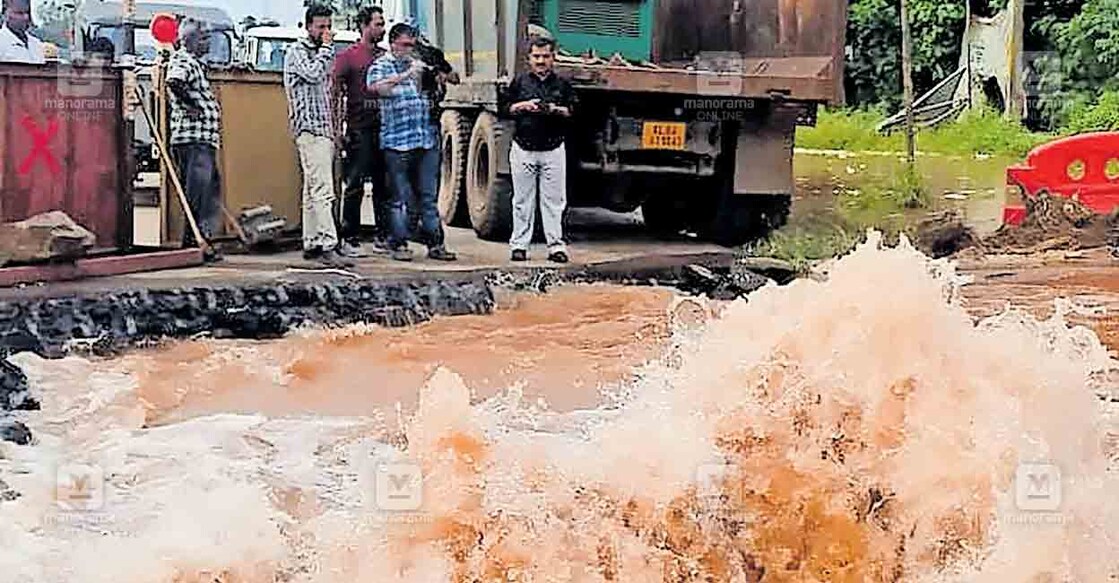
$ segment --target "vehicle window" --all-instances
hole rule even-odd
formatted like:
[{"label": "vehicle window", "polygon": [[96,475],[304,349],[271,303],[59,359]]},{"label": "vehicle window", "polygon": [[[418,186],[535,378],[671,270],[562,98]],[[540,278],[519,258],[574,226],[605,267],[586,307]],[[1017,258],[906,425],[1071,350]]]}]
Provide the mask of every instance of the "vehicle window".
[{"label": "vehicle window", "polygon": [[273,71],[282,71],[283,67],[284,57],[287,41],[274,39],[260,39],[257,50],[257,54],[255,58],[255,66],[258,70]]},{"label": "vehicle window", "polygon": [[229,65],[232,61],[233,44],[230,35],[226,32],[215,32],[211,34],[211,41],[210,50],[207,56],[208,63],[216,65]]},{"label": "vehicle window", "polygon": [[[211,34],[211,44],[210,51],[207,56],[207,60],[210,64],[223,65],[230,63],[232,54],[232,41],[229,34],[223,31],[218,31]],[[135,41],[138,58],[142,61],[155,61],[158,56],[158,45],[147,28],[137,27],[135,31]],[[94,36],[106,38],[112,41],[116,51],[116,58],[121,57],[123,50],[123,28],[115,26],[103,26],[96,29]]]}]

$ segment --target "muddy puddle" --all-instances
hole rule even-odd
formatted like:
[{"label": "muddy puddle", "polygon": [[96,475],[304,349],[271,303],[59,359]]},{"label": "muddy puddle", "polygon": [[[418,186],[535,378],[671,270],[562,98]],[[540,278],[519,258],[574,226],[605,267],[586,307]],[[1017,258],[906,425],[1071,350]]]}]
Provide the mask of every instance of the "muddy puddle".
[{"label": "muddy puddle", "polygon": [[[896,183],[904,170],[904,158],[895,154],[835,152],[799,152],[793,160],[796,179],[796,194],[790,225],[794,227],[839,221],[837,205],[843,203],[838,195],[847,194],[847,203],[854,203]],[[913,222],[929,212],[952,209],[959,212],[967,224],[981,236],[995,232],[1001,223],[1005,192],[1005,168],[1018,160],[1002,157],[974,157],[923,155],[917,159],[917,169],[928,195],[928,208],[912,211],[897,208],[898,220]]]},{"label": "muddy puddle", "polygon": [[44,410],[26,418],[40,441],[32,447],[0,449],[0,479],[20,496],[0,503],[0,581],[141,583],[388,582],[622,582],[1107,581],[1119,572],[1118,412],[1096,395],[1119,384],[1106,350],[1091,331],[1014,310],[977,321],[964,307],[954,271],[909,249],[879,249],[874,240],[831,267],[828,279],[764,288],[745,301],[717,305],[683,302],[665,289],[563,287],[547,295],[506,296],[494,317],[441,319],[407,331],[366,328],[305,332],[267,344],[196,340],[98,362],[75,358],[48,362],[25,354],[14,356],[43,398]]}]

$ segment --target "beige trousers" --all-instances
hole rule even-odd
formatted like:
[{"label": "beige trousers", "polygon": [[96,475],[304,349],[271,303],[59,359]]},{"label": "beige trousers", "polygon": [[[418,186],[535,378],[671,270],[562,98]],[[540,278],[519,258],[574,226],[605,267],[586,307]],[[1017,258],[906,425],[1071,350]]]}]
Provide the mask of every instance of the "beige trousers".
[{"label": "beige trousers", "polygon": [[333,143],[331,139],[302,132],[296,140],[303,176],[302,205],[303,250],[318,249],[328,251],[336,248],[339,242],[332,213],[334,197],[333,163]]}]

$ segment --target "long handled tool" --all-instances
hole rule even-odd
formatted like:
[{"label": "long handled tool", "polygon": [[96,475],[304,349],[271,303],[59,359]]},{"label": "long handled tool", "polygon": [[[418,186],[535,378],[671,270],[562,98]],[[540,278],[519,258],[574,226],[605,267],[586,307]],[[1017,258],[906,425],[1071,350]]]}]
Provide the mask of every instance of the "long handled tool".
[{"label": "long handled tool", "polygon": [[246,233],[236,218],[232,215],[224,204],[221,204],[221,209],[228,223],[237,233],[239,239],[245,247],[249,247],[251,243]]},{"label": "long handled tool", "polygon": [[204,252],[214,252],[210,243],[203,238],[189,204],[184,190],[179,179],[177,170],[169,155],[166,144],[145,103],[139,87],[135,87],[136,98],[150,128],[153,137],[158,147],[161,158],[169,170],[168,174],[171,180],[187,219],[195,240]]}]

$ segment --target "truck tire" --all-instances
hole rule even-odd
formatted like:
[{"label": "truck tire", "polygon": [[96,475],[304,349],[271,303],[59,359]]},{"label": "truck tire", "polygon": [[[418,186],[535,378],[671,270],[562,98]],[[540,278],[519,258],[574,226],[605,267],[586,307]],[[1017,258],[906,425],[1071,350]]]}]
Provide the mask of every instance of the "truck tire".
[{"label": "truck tire", "polygon": [[642,214],[646,228],[657,237],[670,237],[678,234],[689,226],[689,216],[688,209],[683,205],[679,204],[679,198],[674,198],[670,195],[654,194],[644,201],[641,206]]},{"label": "truck tire", "polygon": [[508,156],[508,151],[502,152],[502,144],[509,143],[504,138],[504,128],[494,115],[484,111],[478,116],[471,136],[467,158],[466,181],[467,200],[470,220],[477,235],[484,240],[496,241],[507,240],[512,231],[512,182],[510,176],[498,173],[502,156]]},{"label": "truck tire", "polygon": [[444,223],[451,226],[467,226],[469,218],[464,200],[466,165],[466,161],[471,133],[471,121],[463,112],[448,110],[441,114],[441,179],[438,200],[439,213]]},{"label": "truck tire", "polygon": [[764,238],[771,232],[785,225],[791,209],[791,196],[778,194],[757,194],[735,193],[729,189],[724,189],[715,202],[714,216],[711,222],[708,238],[717,244],[728,247],[740,246]]}]

